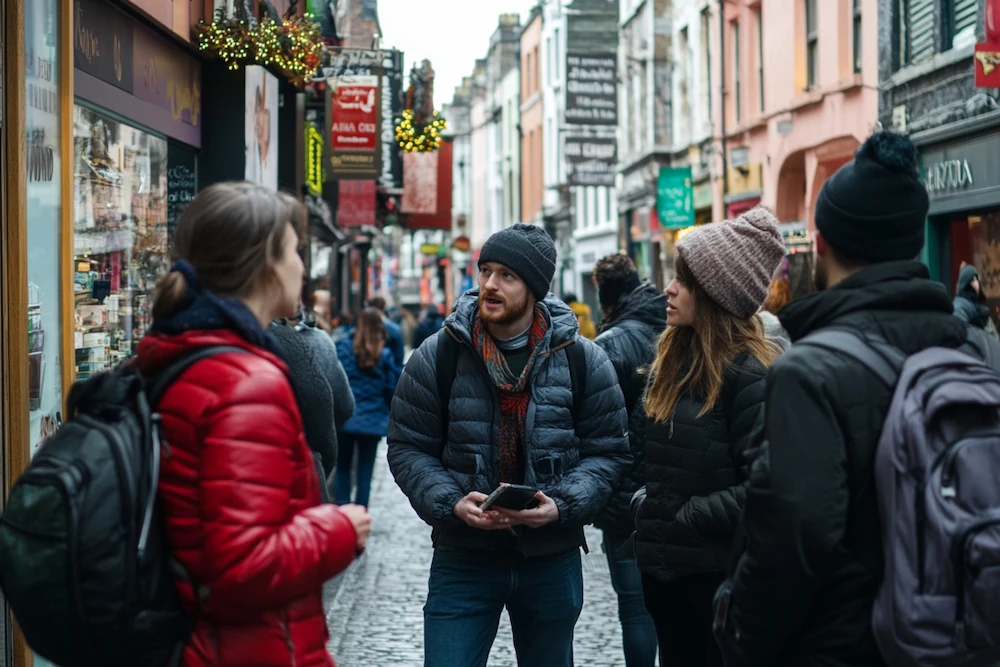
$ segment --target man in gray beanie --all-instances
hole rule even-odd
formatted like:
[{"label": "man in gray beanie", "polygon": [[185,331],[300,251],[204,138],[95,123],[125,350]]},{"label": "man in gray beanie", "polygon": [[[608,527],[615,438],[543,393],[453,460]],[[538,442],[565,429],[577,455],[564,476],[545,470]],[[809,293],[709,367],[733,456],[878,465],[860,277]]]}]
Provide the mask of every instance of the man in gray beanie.
[{"label": "man in gray beanie", "polygon": [[442,329],[413,352],[398,385],[390,417],[388,461],[394,478],[421,518],[431,526],[435,548],[425,613],[425,665],[431,667],[474,667],[485,664],[504,608],[509,612],[520,667],[571,667],[573,629],[582,607],[581,546],[586,546],[582,529],[604,509],[621,474],[631,464],[624,400],[614,368],[601,349],[578,334],[578,320],[571,309],[548,291],[556,268],[557,251],[546,231],[534,225],[517,224],[490,237],[479,252],[479,288],[462,295]]},{"label": "man in gray beanie", "polygon": [[822,290],[790,304],[778,314],[794,345],[768,371],[764,434],[768,447],[752,466],[744,513],[745,548],[730,585],[724,585],[717,596],[716,633],[728,667],[878,667],[905,663],[879,650],[873,630],[873,612],[885,562],[876,482],[875,455],[895,390],[870,366],[872,336],[878,336],[906,357],[931,347],[955,348],[1000,362],[1000,345],[952,315],[952,303],[944,287],[930,280],[927,267],[915,260],[923,245],[929,198],[917,170],[917,150],[908,138],[891,132],[876,132],[822,188],[815,209],[816,283]]}]

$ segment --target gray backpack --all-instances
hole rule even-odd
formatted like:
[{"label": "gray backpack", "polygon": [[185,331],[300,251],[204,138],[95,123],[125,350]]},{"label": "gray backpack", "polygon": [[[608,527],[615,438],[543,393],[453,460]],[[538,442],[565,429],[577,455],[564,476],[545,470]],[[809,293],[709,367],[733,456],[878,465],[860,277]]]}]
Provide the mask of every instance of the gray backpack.
[{"label": "gray backpack", "polygon": [[990,359],[987,342],[959,349],[930,348],[909,357],[880,338],[833,329],[815,333],[801,342],[845,353],[860,362],[895,392],[876,452],[875,471],[885,554],[883,579],[873,610],[873,631],[884,660],[894,667],[977,667],[1000,663],[1000,375],[978,358]]}]

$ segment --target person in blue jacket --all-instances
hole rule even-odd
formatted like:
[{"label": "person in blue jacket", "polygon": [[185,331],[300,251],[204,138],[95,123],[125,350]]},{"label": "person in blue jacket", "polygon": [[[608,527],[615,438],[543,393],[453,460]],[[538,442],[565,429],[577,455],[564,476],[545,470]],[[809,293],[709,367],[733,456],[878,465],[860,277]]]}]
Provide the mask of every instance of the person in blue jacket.
[{"label": "person in blue jacket", "polygon": [[335,479],[334,501],[339,505],[351,503],[351,466],[357,451],[357,463],[355,503],[368,507],[374,463],[379,442],[388,432],[390,406],[401,370],[387,344],[388,336],[381,312],[374,308],[367,308],[359,315],[354,333],[338,342],[338,355],[344,367],[355,401],[355,413],[343,426],[338,436],[339,445]]}]

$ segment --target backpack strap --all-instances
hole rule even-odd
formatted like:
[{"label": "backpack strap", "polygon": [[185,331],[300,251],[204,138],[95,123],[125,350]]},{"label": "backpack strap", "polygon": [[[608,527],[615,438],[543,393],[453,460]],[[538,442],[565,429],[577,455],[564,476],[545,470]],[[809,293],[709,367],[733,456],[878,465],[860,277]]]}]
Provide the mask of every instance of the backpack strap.
[{"label": "backpack strap", "polygon": [[457,365],[460,348],[447,329],[442,329],[437,339],[436,360],[436,377],[439,403],[441,430],[443,438],[447,438],[450,418],[450,401],[451,391],[457,372]]},{"label": "backpack strap", "polygon": [[151,410],[155,408],[171,385],[187,370],[197,362],[222,353],[250,353],[243,348],[232,346],[207,346],[195,350],[174,361],[164,369],[148,379],[147,396]]},{"label": "backpack strap", "polygon": [[578,421],[579,417],[583,414],[583,406],[586,390],[586,350],[584,345],[578,340],[565,349],[569,364],[570,377],[573,400],[573,412],[574,426]]},{"label": "backpack strap", "polygon": [[880,336],[874,334],[864,335],[849,330],[832,328],[818,331],[805,337],[798,344],[819,348],[846,355],[862,364],[891,389],[896,385],[902,365],[907,357],[903,352],[886,341]]}]

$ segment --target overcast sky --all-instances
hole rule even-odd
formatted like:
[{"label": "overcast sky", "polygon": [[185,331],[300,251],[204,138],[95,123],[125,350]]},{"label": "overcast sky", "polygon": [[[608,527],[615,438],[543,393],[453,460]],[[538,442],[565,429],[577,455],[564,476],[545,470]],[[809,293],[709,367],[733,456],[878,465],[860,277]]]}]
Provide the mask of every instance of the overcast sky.
[{"label": "overcast sky", "polygon": [[[414,63],[430,58],[435,71],[435,104],[437,108],[451,101],[455,88],[465,76],[471,75],[475,60],[486,56],[491,36],[498,26],[498,16],[503,13],[519,13],[523,25],[537,0],[426,0],[415,2],[411,0],[378,0],[379,19],[383,34],[383,46],[399,48],[404,53],[406,74]],[[433,9],[436,18],[420,14],[424,8]],[[428,24],[436,24],[437,28],[428,28]]]}]

